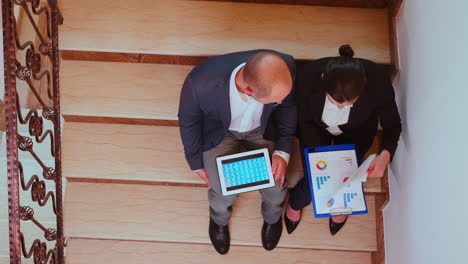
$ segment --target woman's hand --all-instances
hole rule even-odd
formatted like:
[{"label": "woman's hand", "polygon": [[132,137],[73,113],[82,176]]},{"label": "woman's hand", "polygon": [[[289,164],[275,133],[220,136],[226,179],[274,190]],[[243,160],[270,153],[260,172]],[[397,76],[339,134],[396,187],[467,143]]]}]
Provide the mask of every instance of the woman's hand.
[{"label": "woman's hand", "polygon": [[383,177],[386,169],[390,161],[390,159],[391,155],[389,151],[385,150],[383,150],[373,161],[370,166],[368,170],[368,177],[373,178],[379,178]]}]

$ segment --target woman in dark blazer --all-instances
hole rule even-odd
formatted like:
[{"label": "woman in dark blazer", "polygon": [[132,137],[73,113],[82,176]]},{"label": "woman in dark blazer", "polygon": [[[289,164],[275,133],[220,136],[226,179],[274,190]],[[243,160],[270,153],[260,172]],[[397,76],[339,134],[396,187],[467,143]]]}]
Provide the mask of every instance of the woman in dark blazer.
[{"label": "woman in dark blazer", "polygon": [[[339,144],[355,144],[359,164],[370,147],[377,132],[379,121],[383,130],[382,140],[379,153],[369,169],[369,177],[382,177],[388,164],[395,153],[401,131],[401,122],[395,99],[394,91],[386,69],[382,66],[367,60],[353,58],[354,52],[349,45],[342,45],[339,50],[340,56],[320,59],[306,65],[298,72],[296,88],[298,108],[298,135],[301,148]],[[302,208],[310,204],[311,200],[308,178],[306,175],[291,191],[285,217],[287,231],[290,235],[299,224]],[[336,216],[329,219],[330,231],[333,236],[342,228],[346,221],[347,216]]]}]

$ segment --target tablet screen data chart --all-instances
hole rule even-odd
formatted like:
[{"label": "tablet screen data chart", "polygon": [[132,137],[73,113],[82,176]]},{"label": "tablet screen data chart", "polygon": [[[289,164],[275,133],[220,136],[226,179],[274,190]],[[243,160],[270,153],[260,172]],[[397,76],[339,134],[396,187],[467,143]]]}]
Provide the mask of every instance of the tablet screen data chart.
[{"label": "tablet screen data chart", "polygon": [[267,149],[262,149],[217,158],[218,169],[222,190],[224,195],[228,195],[233,194],[266,188],[274,186],[274,180],[271,171],[271,166],[268,151]]}]

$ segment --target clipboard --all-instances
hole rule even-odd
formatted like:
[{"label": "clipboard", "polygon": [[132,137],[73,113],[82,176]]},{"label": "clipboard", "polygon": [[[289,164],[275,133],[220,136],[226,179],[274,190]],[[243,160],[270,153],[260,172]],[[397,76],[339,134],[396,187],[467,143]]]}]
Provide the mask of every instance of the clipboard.
[{"label": "clipboard", "polygon": [[[367,203],[361,179],[353,179],[353,174],[358,174],[357,160],[354,144],[347,144],[343,145],[338,145],[303,148],[309,182],[309,187],[311,194],[312,205],[315,218],[321,218],[342,215],[360,215],[368,213]],[[346,175],[327,175],[327,170],[331,172],[338,172],[347,171]],[[326,157],[330,157],[327,164],[327,159],[319,160],[321,156]],[[334,169],[330,169],[326,166],[334,166]],[[347,163],[351,166],[349,168],[345,167]],[[328,201],[323,198],[330,197]],[[343,160],[343,164],[340,164],[341,160]],[[352,190],[352,192],[347,192],[347,190]],[[337,169],[338,167],[344,169]]]}]

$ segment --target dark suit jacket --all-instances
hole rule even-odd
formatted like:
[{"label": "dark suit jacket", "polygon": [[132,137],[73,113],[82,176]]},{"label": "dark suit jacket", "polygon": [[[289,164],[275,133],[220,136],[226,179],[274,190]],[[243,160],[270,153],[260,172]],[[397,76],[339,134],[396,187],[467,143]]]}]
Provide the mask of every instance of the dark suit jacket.
[{"label": "dark suit jacket", "polygon": [[[367,80],[367,84],[364,91],[351,109],[349,120],[347,124],[339,126],[343,133],[351,142],[355,144],[358,152],[366,152],[370,147],[377,132],[379,119],[383,130],[383,135],[380,150],[388,150],[393,155],[396,149],[401,131],[401,122],[395,99],[394,91],[387,70],[382,66],[374,63],[370,61],[361,59],[366,71]],[[298,103],[298,134],[302,147],[311,147],[331,144],[333,137],[326,129],[327,125],[322,122],[322,117],[326,93],[322,87],[321,76],[330,58],[323,58],[308,64],[298,71],[296,86],[296,91]]]},{"label": "dark suit jacket", "polygon": [[[231,116],[229,90],[231,74],[236,67],[247,61],[249,57],[263,50],[254,50],[223,55],[211,58],[194,68],[187,77],[182,89],[178,114],[180,130],[186,158],[192,170],[203,169],[202,153],[213,148],[221,142],[231,123]],[[297,119],[296,105],[293,91],[283,100],[282,104],[270,104],[264,105],[263,113],[261,119],[261,131],[267,139],[274,141],[276,150],[292,153],[292,144],[295,134]],[[295,62],[292,56],[276,52],[287,62],[294,82],[295,78]]]}]

